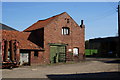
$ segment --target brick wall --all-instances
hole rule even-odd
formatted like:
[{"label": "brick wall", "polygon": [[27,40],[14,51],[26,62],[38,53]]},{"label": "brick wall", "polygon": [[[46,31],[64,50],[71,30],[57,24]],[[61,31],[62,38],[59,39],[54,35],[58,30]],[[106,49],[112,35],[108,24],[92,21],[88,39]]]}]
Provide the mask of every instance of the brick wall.
[{"label": "brick wall", "polygon": [[44,60],[43,51],[37,51],[38,56],[33,55],[35,54],[35,51],[31,51],[29,55],[29,61],[30,65],[39,65],[44,64]]}]

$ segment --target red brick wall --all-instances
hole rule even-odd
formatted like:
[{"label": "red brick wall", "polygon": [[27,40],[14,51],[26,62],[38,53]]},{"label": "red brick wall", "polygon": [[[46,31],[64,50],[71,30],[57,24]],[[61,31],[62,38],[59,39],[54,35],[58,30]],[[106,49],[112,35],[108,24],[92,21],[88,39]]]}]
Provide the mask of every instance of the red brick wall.
[{"label": "red brick wall", "polygon": [[[85,50],[84,46],[85,48],[84,43],[84,27],[81,28],[81,27],[76,24],[76,22],[74,22],[74,21],[69,15],[65,14],[64,14],[58,17],[48,25],[44,28],[44,46],[45,50],[44,54],[45,53],[44,57],[46,58],[45,61],[49,63],[49,59],[50,53],[49,55],[50,51],[50,48],[48,44],[49,43],[61,43],[68,44],[67,49],[67,56],[69,53],[73,53],[71,52],[69,52],[68,49],[72,49],[72,51],[74,47],[78,47],[79,49],[79,55],[81,55],[81,56],[77,56],[82,59],[83,58],[82,55],[84,54],[84,48]],[[62,35],[62,27],[69,27],[70,29],[70,35]],[[65,19],[65,18],[69,19],[69,23],[68,24],[66,20]]]},{"label": "red brick wall", "polygon": [[35,51],[31,51],[29,57],[30,66],[31,65],[39,65],[44,64],[44,60],[43,51],[38,51],[38,57],[36,56],[34,56]]}]

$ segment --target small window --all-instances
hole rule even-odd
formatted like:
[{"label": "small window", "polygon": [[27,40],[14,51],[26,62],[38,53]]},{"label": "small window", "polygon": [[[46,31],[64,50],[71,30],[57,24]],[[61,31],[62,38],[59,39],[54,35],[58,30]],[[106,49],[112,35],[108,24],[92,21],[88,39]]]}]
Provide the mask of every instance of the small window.
[{"label": "small window", "polygon": [[34,53],[34,57],[38,57],[38,51],[35,51]]},{"label": "small window", "polygon": [[73,55],[78,55],[79,53],[79,48],[73,48]]},{"label": "small window", "polygon": [[68,24],[70,22],[68,18],[65,18],[65,19],[67,22]]},{"label": "small window", "polygon": [[69,35],[69,28],[67,27],[63,27],[62,30],[62,35]]},{"label": "small window", "polygon": [[69,23],[69,19],[67,19],[67,23]]}]

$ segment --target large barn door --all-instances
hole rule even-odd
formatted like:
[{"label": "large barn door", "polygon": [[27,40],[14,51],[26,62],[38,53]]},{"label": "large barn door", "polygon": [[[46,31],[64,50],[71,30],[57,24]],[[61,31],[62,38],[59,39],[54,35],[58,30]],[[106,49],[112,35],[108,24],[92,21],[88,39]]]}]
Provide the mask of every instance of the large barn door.
[{"label": "large barn door", "polygon": [[66,51],[65,46],[50,46],[50,61],[51,63],[64,62],[66,61]]}]

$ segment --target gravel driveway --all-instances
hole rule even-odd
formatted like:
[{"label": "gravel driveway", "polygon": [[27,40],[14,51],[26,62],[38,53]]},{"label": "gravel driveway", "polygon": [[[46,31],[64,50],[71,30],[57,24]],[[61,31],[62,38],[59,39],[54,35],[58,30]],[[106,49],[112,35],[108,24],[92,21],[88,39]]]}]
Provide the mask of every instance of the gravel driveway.
[{"label": "gravel driveway", "polygon": [[[2,77],[5,78],[44,78],[61,77],[79,77],[77,78],[82,77],[86,77],[86,76],[91,78],[92,77],[99,77],[112,78],[117,77],[119,76],[118,71],[120,70],[118,70],[119,68],[118,67],[119,63],[111,62],[116,60],[114,59],[89,59],[89,57],[86,61],[73,63],[59,64],[48,65],[42,66],[25,66],[17,68],[15,68],[11,70],[7,69],[3,69],[2,72]],[[117,72],[117,76],[116,74]]]}]

